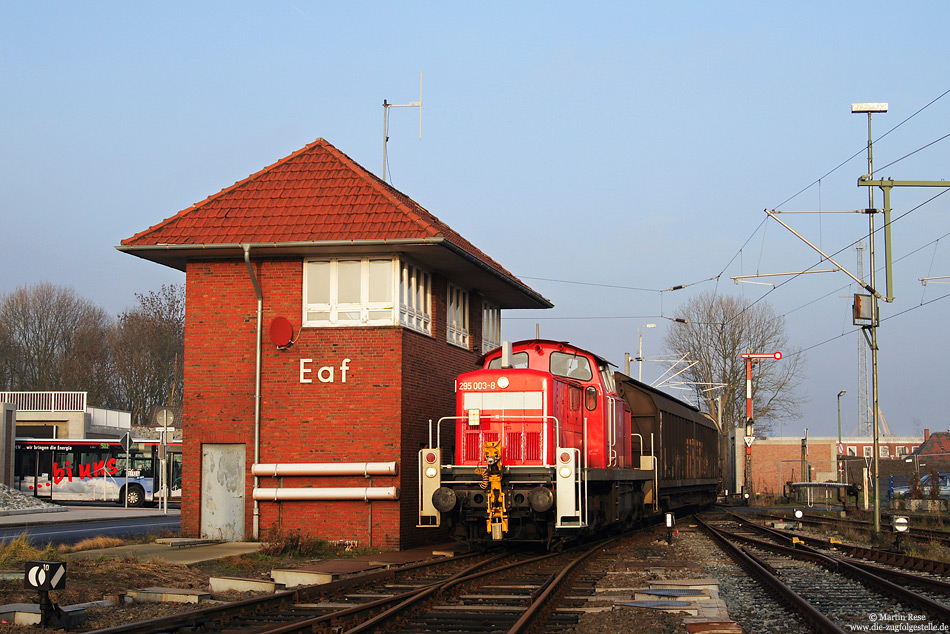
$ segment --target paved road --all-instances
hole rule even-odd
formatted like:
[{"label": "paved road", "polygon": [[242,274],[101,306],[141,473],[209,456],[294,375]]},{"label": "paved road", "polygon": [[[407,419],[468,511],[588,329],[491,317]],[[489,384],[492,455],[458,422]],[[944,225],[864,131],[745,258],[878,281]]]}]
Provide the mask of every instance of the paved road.
[{"label": "paved road", "polygon": [[18,514],[0,516],[0,540],[9,540],[25,533],[29,541],[35,545],[42,545],[51,542],[55,544],[70,544],[94,536],[110,536],[123,538],[149,535],[178,534],[180,527],[180,515],[178,509],[170,509],[167,515],[157,509],[124,509],[120,507],[68,507],[64,510],[57,509],[53,512]]},{"label": "paved road", "polygon": [[11,540],[26,532],[28,541],[34,545],[44,545],[49,542],[55,544],[72,544],[91,537],[106,536],[125,539],[142,537],[148,535],[177,535],[180,529],[180,518],[175,515],[167,518],[154,517],[135,519],[123,519],[96,521],[79,521],[53,525],[43,524],[4,529],[0,530],[0,540]]}]

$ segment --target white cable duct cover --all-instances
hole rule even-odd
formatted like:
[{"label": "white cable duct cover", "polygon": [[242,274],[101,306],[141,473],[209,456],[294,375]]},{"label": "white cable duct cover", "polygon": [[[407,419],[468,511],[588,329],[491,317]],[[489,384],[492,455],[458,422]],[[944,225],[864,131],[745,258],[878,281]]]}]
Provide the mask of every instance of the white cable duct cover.
[{"label": "white cable duct cover", "polygon": [[310,500],[328,500],[332,501],[353,500],[399,500],[399,487],[353,487],[321,488],[303,487],[301,488],[254,488],[253,493],[253,499],[261,501]]},{"label": "white cable duct cover", "polygon": [[252,466],[252,475],[260,477],[299,476],[351,476],[355,475],[374,476],[395,476],[397,472],[397,462],[359,462],[357,463],[292,463],[276,464],[272,463],[256,464]]}]

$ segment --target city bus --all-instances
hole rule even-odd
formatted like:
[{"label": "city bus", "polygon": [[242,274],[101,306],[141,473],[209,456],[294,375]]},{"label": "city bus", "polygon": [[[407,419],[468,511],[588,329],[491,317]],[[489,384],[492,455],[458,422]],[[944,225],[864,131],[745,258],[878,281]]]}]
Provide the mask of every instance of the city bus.
[{"label": "city bus", "polygon": [[[130,451],[126,452],[120,439],[81,439],[15,438],[14,488],[33,496],[54,502],[116,502],[134,507],[157,502],[162,498],[161,460],[162,446],[158,439],[131,439]],[[181,501],[181,440],[167,442],[165,448],[166,482],[169,483],[169,501]]]}]

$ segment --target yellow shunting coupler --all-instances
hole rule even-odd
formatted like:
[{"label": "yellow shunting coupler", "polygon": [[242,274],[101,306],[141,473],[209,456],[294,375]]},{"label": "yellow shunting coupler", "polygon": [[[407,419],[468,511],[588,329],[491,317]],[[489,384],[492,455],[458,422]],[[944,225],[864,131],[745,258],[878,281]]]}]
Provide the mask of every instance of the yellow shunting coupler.
[{"label": "yellow shunting coupler", "polygon": [[506,511],[505,496],[502,486],[501,441],[484,442],[483,449],[487,467],[477,467],[476,472],[482,476],[481,488],[487,490],[487,524],[486,529],[492,536],[493,541],[503,539],[503,534],[508,532],[508,515]]}]

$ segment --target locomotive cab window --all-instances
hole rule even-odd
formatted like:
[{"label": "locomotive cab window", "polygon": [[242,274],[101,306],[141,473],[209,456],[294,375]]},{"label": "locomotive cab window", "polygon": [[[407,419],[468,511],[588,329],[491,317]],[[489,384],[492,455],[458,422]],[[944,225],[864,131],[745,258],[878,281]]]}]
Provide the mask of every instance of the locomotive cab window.
[{"label": "locomotive cab window", "polygon": [[605,389],[611,393],[616,393],[616,386],[613,374],[606,365],[598,364],[598,369],[602,379]]},{"label": "locomotive cab window", "polygon": [[588,386],[585,391],[585,406],[587,410],[592,411],[597,408],[598,397],[596,388],[593,386]]},{"label": "locomotive cab window", "polygon": [[[529,356],[527,352],[522,351],[511,354],[511,368],[529,368]],[[498,356],[489,361],[487,369],[502,369],[502,357]]]},{"label": "locomotive cab window", "polygon": [[571,354],[560,352],[552,352],[550,356],[550,372],[555,375],[582,381],[588,381],[592,379],[593,375],[590,364],[587,358],[576,354]]}]

